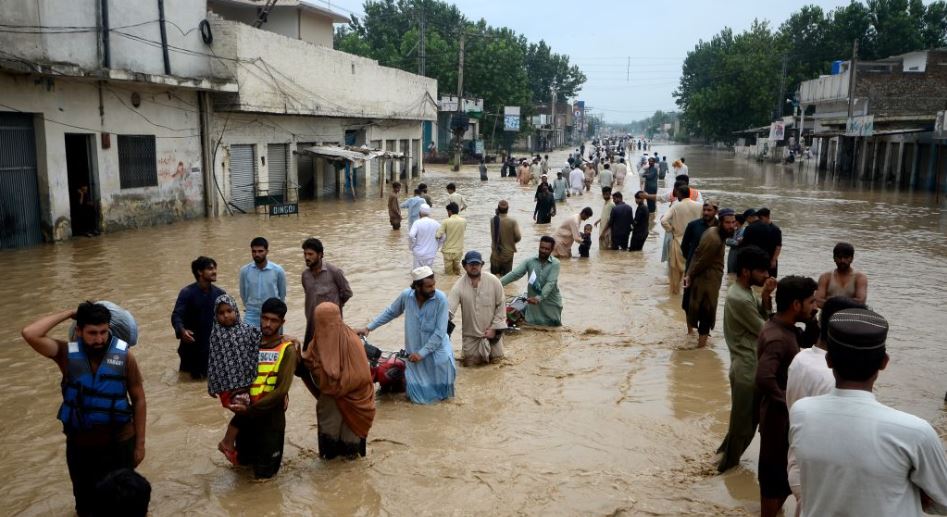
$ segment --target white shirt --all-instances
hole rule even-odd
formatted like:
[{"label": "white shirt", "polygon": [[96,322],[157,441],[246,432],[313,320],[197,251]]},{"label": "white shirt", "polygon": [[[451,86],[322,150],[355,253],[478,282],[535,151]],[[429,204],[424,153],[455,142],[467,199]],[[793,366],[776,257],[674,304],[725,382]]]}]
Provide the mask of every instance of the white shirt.
[{"label": "white shirt", "polygon": [[409,234],[409,248],[416,257],[431,257],[435,256],[439,246],[439,243],[435,236],[437,231],[441,224],[430,217],[421,217],[411,227]]},{"label": "white shirt", "polygon": [[947,460],[939,437],[930,424],[920,418],[888,407],[878,402],[872,393],[860,390],[841,390],[833,388],[829,394],[798,400],[790,410],[790,452],[800,471],[803,516],[818,517],[826,516],[877,517],[922,515],[920,489],[933,499],[934,507],[928,510],[947,515]]},{"label": "white shirt", "polygon": [[569,180],[571,188],[576,189],[584,189],[584,174],[582,170],[578,168],[574,168],[569,175]]},{"label": "white shirt", "polygon": [[826,364],[826,350],[814,346],[799,352],[793,359],[788,369],[786,396],[787,407],[791,408],[796,401],[805,397],[822,395],[830,392],[835,387],[835,379],[832,371]]}]

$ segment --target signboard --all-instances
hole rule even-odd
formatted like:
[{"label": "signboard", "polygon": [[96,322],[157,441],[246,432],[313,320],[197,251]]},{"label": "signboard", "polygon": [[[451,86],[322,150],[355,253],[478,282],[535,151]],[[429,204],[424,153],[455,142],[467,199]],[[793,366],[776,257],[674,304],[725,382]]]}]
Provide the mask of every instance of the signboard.
[{"label": "signboard", "polygon": [[504,109],[504,131],[520,131],[520,106],[506,106]]},{"label": "signboard", "polygon": [[484,141],[482,140],[476,140],[475,143],[475,154],[482,155],[480,156],[484,155]]},{"label": "signboard", "polygon": [[938,139],[947,139],[947,111],[938,111],[935,120],[933,138]]},{"label": "signboard", "polygon": [[783,141],[785,134],[785,126],[783,122],[772,122],[770,129],[769,140],[773,142]]},{"label": "signboard", "polygon": [[862,116],[852,117],[847,120],[845,136],[862,137],[868,137],[873,136],[874,129],[873,126],[873,115]]},{"label": "signboard", "polygon": [[274,216],[293,215],[298,214],[298,203],[286,203],[284,204],[273,204],[269,205],[269,215]]}]

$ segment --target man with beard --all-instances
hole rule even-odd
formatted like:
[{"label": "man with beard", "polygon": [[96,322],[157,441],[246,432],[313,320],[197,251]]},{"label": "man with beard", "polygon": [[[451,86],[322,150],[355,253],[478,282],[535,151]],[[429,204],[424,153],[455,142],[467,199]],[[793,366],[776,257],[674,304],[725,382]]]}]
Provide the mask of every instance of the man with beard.
[{"label": "man with beard", "polygon": [[710,200],[706,200],[703,205],[700,219],[695,219],[689,222],[686,227],[680,244],[683,257],[684,257],[686,266],[689,266],[692,256],[698,245],[704,232],[717,224],[717,217],[718,205],[716,201]]},{"label": "man with beard", "polygon": [[640,171],[640,176],[643,189],[647,194],[647,205],[650,214],[656,214],[656,206],[655,202],[658,189],[658,169],[653,158],[648,158],[647,162],[647,166]]},{"label": "man with beard", "polygon": [[837,267],[834,271],[825,272],[819,278],[816,299],[817,303],[820,308],[828,298],[839,296],[852,299],[861,304],[865,304],[867,299],[868,280],[865,274],[852,268],[852,264],[855,251],[853,245],[845,242],[838,242],[833,249],[833,259]]},{"label": "man with beard", "polygon": [[629,251],[641,251],[646,240],[649,234],[649,218],[650,214],[645,203],[645,197],[646,193],[643,191],[638,191],[634,197],[636,205],[632,235],[629,245]]},{"label": "man with beard", "polygon": [[600,219],[595,222],[595,226],[600,228],[599,241],[599,246],[600,250],[612,249],[611,242],[611,227],[610,223],[611,213],[615,206],[611,193],[611,187],[602,187],[602,195],[605,202],[602,211]]},{"label": "man with beard", "polygon": [[[671,294],[679,294],[681,285],[681,281],[686,270],[686,264],[682,244],[684,234],[689,223],[700,217],[701,211],[700,205],[690,199],[690,189],[685,185],[681,185],[675,190],[679,201],[673,204],[663,215],[660,222],[665,231],[671,236],[668,252],[668,270],[669,286]],[[647,192],[645,196],[647,200]]]},{"label": "man with beard", "polygon": [[708,336],[714,327],[717,306],[724,270],[725,240],[733,235],[736,227],[735,211],[726,207],[719,212],[719,225],[709,229],[704,233],[684,277],[684,288],[689,290],[688,306],[686,311],[688,328],[698,328],[698,347],[706,346]]},{"label": "man with beard", "polygon": [[217,265],[213,258],[201,256],[190,263],[195,282],[181,289],[172,312],[171,320],[176,336],[179,340],[178,354],[180,358],[179,371],[188,372],[193,379],[199,379],[207,376],[210,333],[215,319],[215,302],[217,297],[227,293],[213,284],[217,279]]},{"label": "man with beard", "polygon": [[761,517],[775,517],[791,492],[788,475],[789,429],[789,413],[786,400],[786,391],[789,366],[800,349],[797,323],[811,321],[815,306],[816,282],[809,277],[789,276],[779,280],[775,294],[777,313],[762,326],[757,343],[758,364],[756,374],[756,385],[759,401],[760,446],[758,472],[761,500]]},{"label": "man with beard", "polygon": [[461,307],[462,323],[462,360],[464,366],[474,366],[482,364],[499,362],[503,355],[502,338],[501,331],[506,328],[506,306],[502,283],[492,274],[482,272],[483,260],[479,251],[468,251],[464,257],[462,263],[466,274],[457,280],[448,295],[450,320],[454,319],[457,309]]},{"label": "man with beard", "polygon": [[258,360],[257,375],[250,388],[251,404],[236,402],[228,407],[235,415],[229,423],[239,430],[236,440],[237,464],[251,466],[257,479],[271,478],[279,471],[283,453],[285,430],[285,414],[288,404],[287,398],[289,391],[298,362],[297,350],[292,339],[280,333],[280,329],[284,326],[287,309],[285,303],[277,298],[270,298],[263,303],[261,309],[261,337]]},{"label": "man with beard", "polygon": [[[324,248],[322,242],[316,238],[309,238],[304,241],[302,245],[306,267],[301,276],[301,281],[305,296],[304,305],[306,313],[306,328],[302,351],[304,352],[312,339],[315,330],[314,310],[321,302],[333,302],[343,310],[347,301],[352,297],[353,293],[347,280],[342,270],[324,260]],[[313,389],[312,380],[308,370],[301,366],[297,371],[297,375],[301,377],[308,388]]]},{"label": "man with beard", "polygon": [[[635,219],[635,214],[633,208],[623,201],[623,196],[621,192],[616,192],[611,196],[614,202],[614,206],[610,211],[607,227],[611,235],[611,250],[628,250],[629,236],[631,234]],[[647,224],[647,218],[645,221],[645,229]]]},{"label": "man with beard", "polygon": [[[39,354],[55,361],[62,374],[61,388],[63,399],[58,416],[66,436],[66,460],[73,487],[76,513],[81,517],[92,515],[96,506],[96,484],[112,471],[137,467],[145,456],[146,405],[141,373],[127,343],[116,337],[110,330],[111,312],[103,305],[86,301],[74,309],[46,316],[23,328],[22,337]],[[70,319],[76,320],[76,341],[70,343],[47,336],[56,326]]]},{"label": "man with beard", "polygon": [[410,287],[402,291],[390,306],[377,316],[364,328],[357,330],[358,335],[367,336],[369,332],[388,323],[403,314],[405,318],[404,333],[405,351],[409,354],[405,372],[406,392],[411,401],[420,404],[427,404],[454,397],[454,382],[456,375],[453,353],[447,330],[449,314],[449,305],[446,294],[435,289],[435,278],[432,269],[422,265],[411,272],[412,283]]},{"label": "man with beard", "polygon": [[527,294],[526,323],[542,326],[561,326],[561,320],[562,302],[557,283],[560,269],[560,263],[558,259],[552,256],[553,248],[556,244],[556,240],[549,236],[541,236],[538,255],[521,263],[500,279],[504,286],[524,276],[528,278]]},{"label": "man with beard", "polygon": [[260,326],[260,310],[264,301],[270,298],[276,298],[285,302],[286,294],[286,283],[285,272],[281,266],[268,260],[268,241],[262,237],[256,237],[250,243],[252,262],[241,268],[239,278],[240,295],[245,309],[244,319],[248,324],[258,327]]},{"label": "man with beard", "polygon": [[[775,280],[768,280],[769,257],[756,246],[745,249],[738,257],[735,269],[736,279],[728,288],[724,310],[724,333],[731,360],[729,375],[731,391],[731,409],[728,432],[717,451],[720,456],[717,466],[719,473],[739,464],[742,455],[754,437],[757,425],[757,412],[755,394],[755,381],[757,365],[756,342],[760,331],[772,307],[772,291],[776,285]],[[751,290],[753,286],[763,286],[762,303],[758,302]]]},{"label": "man with beard", "polygon": [[508,216],[509,206],[507,200],[501,200],[496,209],[496,214],[490,221],[491,250],[490,263],[490,272],[495,275],[505,274],[512,270],[514,257],[516,250],[516,245],[521,239],[520,229],[516,220]]}]

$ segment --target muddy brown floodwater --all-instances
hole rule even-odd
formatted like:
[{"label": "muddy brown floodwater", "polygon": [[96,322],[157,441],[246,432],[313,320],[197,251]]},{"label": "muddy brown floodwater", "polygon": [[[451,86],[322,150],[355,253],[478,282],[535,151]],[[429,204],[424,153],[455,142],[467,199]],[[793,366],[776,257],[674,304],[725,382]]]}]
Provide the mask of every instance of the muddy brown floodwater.
[{"label": "muddy brown floodwater", "polygon": [[[140,324],[140,344],[135,348],[144,376],[148,401],[147,456],[139,470],[152,482],[152,515],[460,515],[485,514],[604,515],[745,515],[758,511],[754,444],[738,469],[717,477],[710,460],[725,431],[729,408],[728,355],[720,322],[707,350],[694,350],[695,341],[687,339],[678,297],[669,296],[657,235],[650,236],[643,254],[592,251],[592,258],[563,261],[560,282],[564,302],[563,329],[526,330],[507,338],[507,357],[501,365],[459,370],[455,400],[430,406],[416,406],[396,397],[381,397],[365,460],[327,463],[317,459],[314,400],[297,381],[291,390],[283,468],[275,479],[258,484],[246,471],[232,468],[215,448],[229,417],[201,384],[180,377],[169,315],[179,288],[192,281],[188,263],[199,253],[218,260],[220,287],[237,294],[238,268],[249,261],[248,242],[259,234],[270,239],[270,259],[285,267],[288,277],[288,334],[303,335],[302,239],[314,235],[324,240],[327,260],[344,269],[356,293],[345,309],[349,325],[362,326],[407,286],[411,257],[405,242],[407,230],[390,231],[383,199],[303,203],[299,217],[269,218],[245,216],[193,221],[1,253],[4,279],[0,301],[0,365],[7,376],[7,393],[0,404],[0,483],[4,515],[68,515],[73,503],[64,457],[64,438],[56,418],[60,376],[52,361],[40,358],[19,337],[19,329],[33,318],[91,299],[110,299],[133,311]],[[941,317],[947,304],[947,218],[931,195],[888,192],[826,178],[805,167],[764,166],[725,153],[669,145],[656,147],[671,160],[685,155],[696,187],[735,208],[769,206],[785,237],[780,273],[816,275],[832,268],[831,247],[840,239],[856,244],[855,266],[869,274],[869,304],[889,319],[891,364],[876,388],[881,401],[925,418],[944,433],[945,349]],[[552,232],[559,221],[589,204],[598,216],[603,201],[597,195],[570,199],[550,226],[531,223],[534,188],[520,188],[492,167],[489,183],[480,184],[473,169],[454,174],[431,166],[425,178],[442,218],[446,183],[453,180],[468,200],[466,248],[489,252],[488,220],[499,199],[508,199],[524,233],[517,261],[536,251],[538,236]],[[385,349],[401,348],[401,320],[371,334],[373,343]],[[437,287],[447,292],[455,279],[440,276]],[[553,166],[563,163],[566,152],[552,153]],[[525,289],[521,280],[508,294]]]}]

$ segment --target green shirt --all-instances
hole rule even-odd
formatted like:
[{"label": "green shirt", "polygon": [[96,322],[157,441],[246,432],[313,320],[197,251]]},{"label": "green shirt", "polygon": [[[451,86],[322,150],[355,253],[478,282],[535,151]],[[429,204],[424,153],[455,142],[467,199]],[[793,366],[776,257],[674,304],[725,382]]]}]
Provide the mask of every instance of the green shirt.
[{"label": "green shirt", "polygon": [[757,365],[757,337],[765,321],[766,316],[763,308],[754,295],[752,291],[735,282],[729,287],[726,298],[724,310],[724,334],[730,354],[731,361],[730,374],[733,383],[754,385]]},{"label": "green shirt", "polygon": [[501,282],[504,286],[526,275],[529,282],[527,292],[529,297],[539,297],[540,302],[536,305],[531,304],[527,306],[525,319],[530,324],[544,326],[561,326],[561,320],[562,302],[557,283],[560,269],[560,263],[558,259],[550,256],[545,263],[536,256],[530,258],[516,266],[511,272],[502,277]]}]

